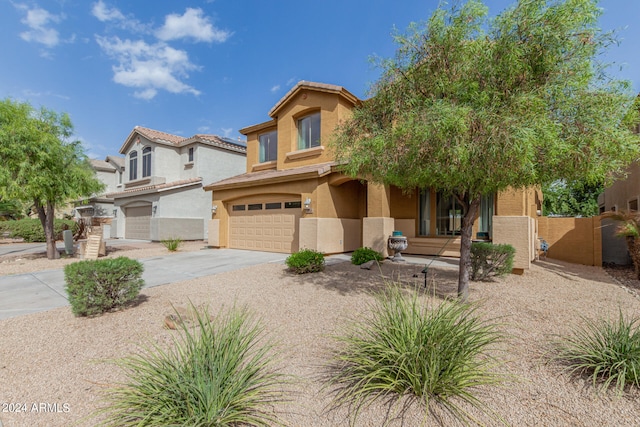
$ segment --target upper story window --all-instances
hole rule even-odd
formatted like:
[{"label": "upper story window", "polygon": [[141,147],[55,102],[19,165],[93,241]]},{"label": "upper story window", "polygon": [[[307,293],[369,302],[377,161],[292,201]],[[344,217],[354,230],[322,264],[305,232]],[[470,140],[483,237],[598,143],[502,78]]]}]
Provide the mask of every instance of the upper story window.
[{"label": "upper story window", "polygon": [[138,156],[137,151],[132,151],[129,155],[129,180],[136,180],[137,178],[137,158]]},{"label": "upper story window", "polygon": [[320,112],[318,112],[304,117],[298,120],[298,149],[305,149],[320,146]]},{"label": "upper story window", "polygon": [[122,178],[123,174],[121,170],[117,171],[118,177],[118,185],[121,185],[122,183]]},{"label": "upper story window", "polygon": [[142,161],[143,159],[142,166],[142,177],[147,177],[151,176],[151,147],[145,147],[142,151]]},{"label": "upper story window", "polygon": [[259,163],[277,160],[277,131],[273,131],[259,135]]},{"label": "upper story window", "polygon": [[194,160],[194,148],[192,147],[191,146],[188,150],[188,162],[193,162]]}]

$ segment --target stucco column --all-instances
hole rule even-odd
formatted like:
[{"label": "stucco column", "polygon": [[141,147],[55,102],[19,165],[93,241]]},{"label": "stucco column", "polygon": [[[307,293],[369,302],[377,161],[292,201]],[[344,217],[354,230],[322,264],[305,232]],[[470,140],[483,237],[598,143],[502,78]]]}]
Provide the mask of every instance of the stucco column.
[{"label": "stucco column", "polygon": [[381,253],[385,257],[389,255],[387,243],[388,238],[394,229],[394,218],[391,218],[390,211],[390,199],[391,201],[390,187],[378,184],[367,183],[367,217],[363,218],[363,230],[362,234],[363,240],[363,246],[371,248]]}]

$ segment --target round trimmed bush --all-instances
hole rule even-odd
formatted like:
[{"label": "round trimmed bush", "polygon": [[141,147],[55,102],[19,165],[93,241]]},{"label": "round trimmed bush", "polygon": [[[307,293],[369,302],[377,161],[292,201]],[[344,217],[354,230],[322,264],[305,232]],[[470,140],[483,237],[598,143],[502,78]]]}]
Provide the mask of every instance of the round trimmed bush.
[{"label": "round trimmed bush", "polygon": [[379,262],[383,260],[382,254],[370,248],[366,247],[362,247],[355,250],[351,256],[351,260],[352,264],[356,265],[360,265],[370,261],[374,261]]},{"label": "round trimmed bush", "polygon": [[285,261],[286,264],[289,268],[289,270],[297,274],[302,274],[314,272],[319,272],[324,270],[325,262],[323,253],[310,249],[303,249],[289,256]]}]

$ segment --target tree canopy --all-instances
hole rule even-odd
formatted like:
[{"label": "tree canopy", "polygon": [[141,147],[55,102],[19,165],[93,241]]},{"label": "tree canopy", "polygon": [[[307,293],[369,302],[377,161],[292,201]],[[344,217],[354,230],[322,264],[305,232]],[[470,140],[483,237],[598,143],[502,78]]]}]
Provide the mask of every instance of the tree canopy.
[{"label": "tree canopy", "polygon": [[549,185],[546,185],[543,189],[544,198],[543,203],[543,215],[577,216],[584,217],[594,216],[599,214],[599,208],[597,200],[598,196],[604,189],[603,184],[589,184],[578,181],[569,182],[561,181],[557,181]]},{"label": "tree canopy", "polygon": [[399,45],[395,57],[381,62],[382,76],[371,88],[371,97],[353,112],[352,118],[340,125],[332,146],[346,173],[380,183],[391,184],[404,189],[433,188],[456,197],[463,209],[459,295],[465,299],[467,292],[471,233],[482,195],[494,194],[506,189],[543,185],[562,179],[570,181],[601,182],[636,158],[639,152],[639,138],[630,130],[637,120],[637,109],[631,108],[635,99],[629,82],[612,79],[598,61],[599,56],[612,40],[612,34],[600,32],[597,22],[600,12],[596,0],[520,0],[494,18],[489,18],[487,6],[477,0],[471,0],[450,9],[438,8],[426,23],[412,25],[407,34],[395,36]]},{"label": "tree canopy", "polygon": [[43,225],[47,242],[47,255],[50,259],[58,257],[53,234],[53,223],[55,208],[76,199],[102,190],[103,185],[97,178],[87,159],[80,142],[70,140],[73,128],[68,114],[60,114],[43,108],[36,110],[28,103],[17,102],[10,99],[0,100],[0,161],[3,165],[0,169],[0,196],[7,199],[24,201],[33,204]]}]

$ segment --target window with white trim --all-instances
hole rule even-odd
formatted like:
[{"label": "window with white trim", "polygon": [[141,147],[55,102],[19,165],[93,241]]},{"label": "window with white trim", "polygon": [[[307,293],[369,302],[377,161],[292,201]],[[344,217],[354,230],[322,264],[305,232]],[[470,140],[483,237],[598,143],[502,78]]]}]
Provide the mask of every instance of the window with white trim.
[{"label": "window with white trim", "polygon": [[142,177],[147,177],[151,176],[151,156],[152,152],[151,147],[145,147],[142,152]]},{"label": "window with white trim", "polygon": [[260,163],[277,160],[277,131],[272,131],[259,135],[259,161]]},{"label": "window with white trim", "polygon": [[138,155],[137,151],[132,151],[129,155],[129,180],[136,180],[137,178],[137,160]]}]

